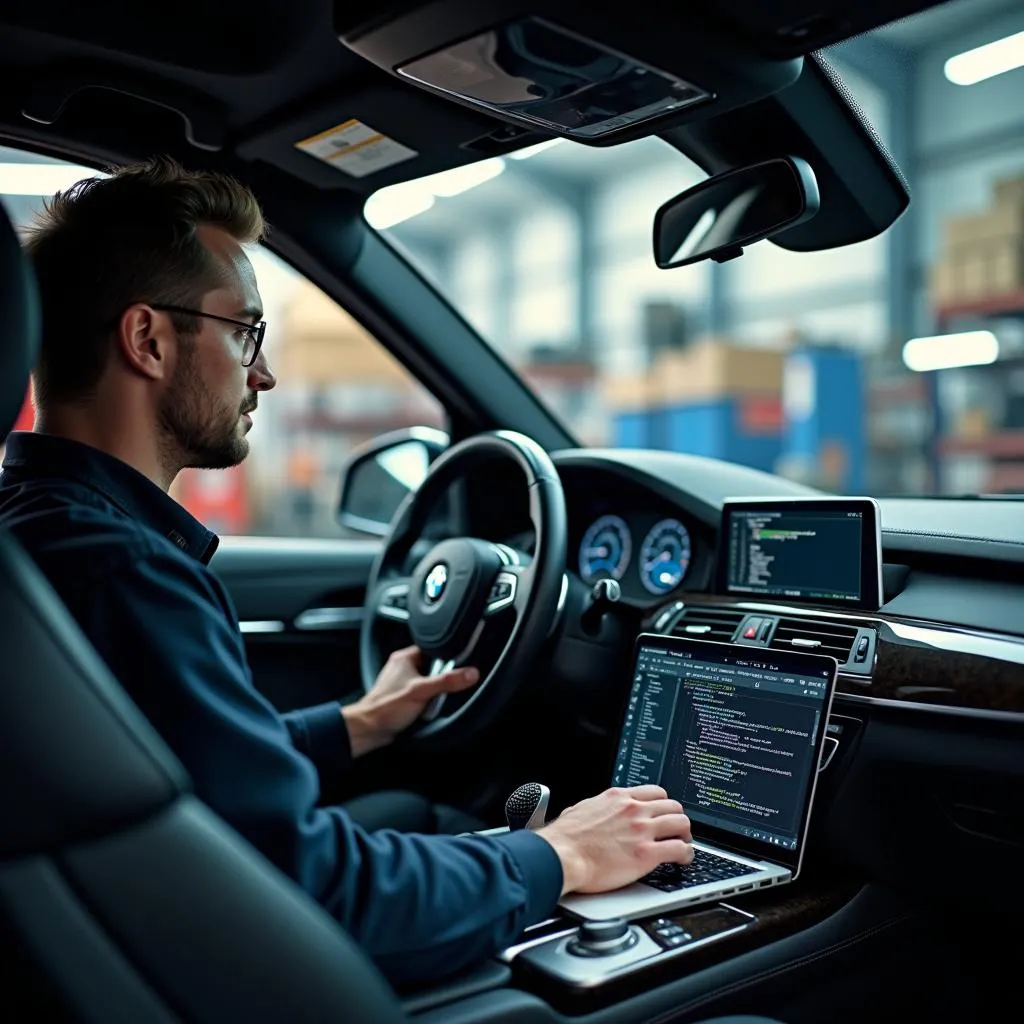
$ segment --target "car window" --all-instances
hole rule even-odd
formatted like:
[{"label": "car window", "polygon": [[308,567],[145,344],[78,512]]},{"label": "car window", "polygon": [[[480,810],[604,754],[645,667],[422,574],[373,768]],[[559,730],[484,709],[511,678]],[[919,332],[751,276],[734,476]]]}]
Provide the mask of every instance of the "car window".
[{"label": "car window", "polygon": [[[337,537],[342,531],[336,520],[341,468],[352,449],[383,433],[411,426],[445,426],[442,406],[367,331],[326,294],[267,249],[257,248],[250,252],[264,303],[267,332],[264,348],[279,384],[261,399],[250,435],[251,453],[242,465],[228,470],[188,470],[180,474],[170,492],[209,528],[221,534]],[[96,171],[0,146],[0,199],[15,225],[28,225],[49,195]],[[31,429],[34,415],[28,395],[17,428]]]},{"label": "car window", "polygon": [[[821,252],[791,252],[763,240],[732,261],[658,270],[652,252],[652,222],[659,205],[705,177],[705,173],[657,137],[601,148],[559,140],[377,192],[365,204],[366,220],[416,262],[483,336],[511,362],[584,444],[659,448],[722,458],[835,492],[889,495],[1024,492],[1024,138],[1019,131],[1024,68],[1002,52],[1024,37],[1024,7],[957,0],[826,51],[849,95],[908,177],[912,206],[888,232],[860,244]],[[998,55],[979,47],[1006,39]]]}]

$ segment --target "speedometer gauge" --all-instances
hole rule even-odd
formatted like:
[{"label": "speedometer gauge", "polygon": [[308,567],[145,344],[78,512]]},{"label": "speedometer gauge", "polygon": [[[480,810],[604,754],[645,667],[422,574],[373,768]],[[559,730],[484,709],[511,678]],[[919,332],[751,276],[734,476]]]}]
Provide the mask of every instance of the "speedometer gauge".
[{"label": "speedometer gauge", "polygon": [[646,536],[640,552],[639,571],[641,582],[649,592],[660,595],[671,591],[681,584],[687,572],[691,557],[691,539],[686,527],[676,519],[670,518],[656,523]]},{"label": "speedometer gauge", "polygon": [[629,565],[632,549],[632,538],[626,522],[618,516],[608,515],[596,520],[587,530],[582,541],[579,554],[580,575],[585,582],[592,583],[605,578],[621,579]]}]

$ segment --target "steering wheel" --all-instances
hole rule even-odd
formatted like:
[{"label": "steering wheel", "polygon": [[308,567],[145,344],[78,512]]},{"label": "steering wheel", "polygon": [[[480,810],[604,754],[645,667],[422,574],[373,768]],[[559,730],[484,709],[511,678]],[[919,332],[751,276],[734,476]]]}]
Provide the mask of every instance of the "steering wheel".
[{"label": "steering wheel", "polygon": [[[360,666],[364,691],[372,687],[385,659],[378,642],[380,618],[407,623],[413,641],[429,661],[431,675],[473,662],[489,628],[511,630],[491,669],[467,695],[435,698],[409,732],[417,740],[435,740],[441,745],[459,745],[487,728],[507,706],[551,632],[564,595],[567,542],[567,519],[563,487],[550,457],[534,440],[511,430],[477,434],[452,446],[433,463],[423,484],[406,498],[396,513],[370,576],[360,638]],[[421,539],[430,512],[455,481],[469,477],[476,468],[501,460],[517,471],[527,492],[536,545],[530,561],[508,547],[474,537],[454,537],[440,541],[405,575],[410,552]]]}]

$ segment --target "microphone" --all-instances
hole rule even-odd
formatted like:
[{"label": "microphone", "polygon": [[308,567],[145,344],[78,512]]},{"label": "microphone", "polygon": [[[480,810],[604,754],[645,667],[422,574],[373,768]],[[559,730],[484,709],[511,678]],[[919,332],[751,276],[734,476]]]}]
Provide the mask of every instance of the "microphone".
[{"label": "microphone", "polygon": [[527,829],[534,830],[544,826],[551,791],[545,786],[536,782],[525,784],[517,788],[508,798],[505,805],[505,814],[509,830]]}]

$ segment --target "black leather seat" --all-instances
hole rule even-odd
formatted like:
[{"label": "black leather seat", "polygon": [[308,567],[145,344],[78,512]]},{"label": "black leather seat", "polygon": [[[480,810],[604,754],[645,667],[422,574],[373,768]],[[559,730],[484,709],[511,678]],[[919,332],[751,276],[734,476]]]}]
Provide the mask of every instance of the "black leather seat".
[{"label": "black leather seat", "polygon": [[[190,794],[187,774],[103,665],[42,576],[10,537],[0,533],[0,645],[4,663],[0,688],[0,754],[4,824],[0,839],[0,907],[3,947],[0,958],[4,1020],[54,1017],[96,1022],[229,1021],[399,1021],[405,1017],[386,983],[357,947],[322,909]],[[8,219],[0,209],[0,306],[6,327],[0,345],[0,436],[6,436],[21,407],[38,343],[38,309],[30,271]]]}]

